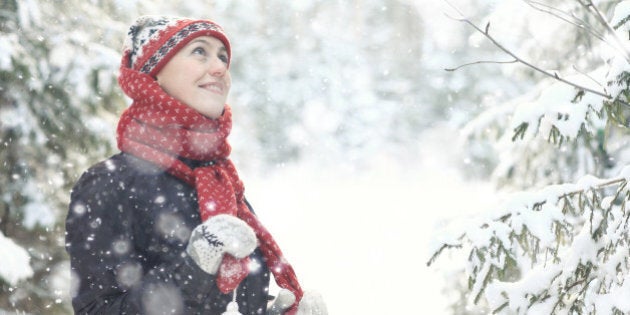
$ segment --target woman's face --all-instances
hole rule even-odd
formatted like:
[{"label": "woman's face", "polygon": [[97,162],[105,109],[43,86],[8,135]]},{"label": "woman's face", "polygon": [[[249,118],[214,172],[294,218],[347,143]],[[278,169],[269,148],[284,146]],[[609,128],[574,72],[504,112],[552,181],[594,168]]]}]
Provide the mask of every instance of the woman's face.
[{"label": "woman's face", "polygon": [[228,67],[229,56],[223,43],[216,38],[209,36],[201,36],[194,39],[176,53],[160,71],[157,75],[157,83],[170,95],[181,102],[210,118],[219,118],[222,114],[231,85],[231,79]]}]

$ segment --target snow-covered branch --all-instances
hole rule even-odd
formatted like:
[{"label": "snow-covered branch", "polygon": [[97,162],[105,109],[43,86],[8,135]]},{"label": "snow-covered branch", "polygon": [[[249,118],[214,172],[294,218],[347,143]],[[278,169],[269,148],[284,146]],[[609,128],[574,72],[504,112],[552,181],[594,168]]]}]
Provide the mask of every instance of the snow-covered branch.
[{"label": "snow-covered branch", "polygon": [[570,14],[562,10],[546,4],[537,1],[527,0],[522,0],[531,7],[538,11],[543,12],[552,16],[558,19],[566,22],[574,26],[587,32],[587,33],[603,42],[605,42],[616,49],[618,48],[611,44],[605,39],[605,35],[601,33],[587,21],[579,18],[574,15],[576,14]]},{"label": "snow-covered branch", "polygon": [[[630,242],[628,222],[630,215],[626,208],[630,193],[627,183],[630,178],[630,166],[627,166],[613,179],[603,179],[587,176],[573,184],[551,185],[538,191],[515,194],[478,225],[455,237],[470,246],[469,262],[467,269],[472,297],[477,304],[483,298],[496,313],[547,314],[577,308],[599,313],[608,313],[615,310],[627,313],[630,309],[626,304],[609,298],[608,304],[597,302],[601,298],[610,297],[620,290],[627,290],[624,280],[629,277],[630,258],[628,251],[623,249]],[[436,253],[455,246],[445,242]],[[429,264],[435,260],[433,256]]]},{"label": "snow-covered branch", "polygon": [[579,4],[583,6],[586,10],[594,15],[597,19],[605,28],[616,43],[618,48],[622,53],[626,61],[630,63],[630,53],[617,34],[617,33],[601,11],[591,0],[586,0],[584,1],[580,0],[576,0]]},{"label": "snow-covered branch", "polygon": [[[618,99],[604,91],[599,91],[594,89],[574,82],[559,75],[558,72],[545,70],[519,56],[499,42],[494,36],[490,34],[490,23],[488,22],[483,29],[465,16],[456,6],[445,0],[461,17],[455,17],[448,15],[451,18],[457,21],[463,22],[469,25],[493,43],[498,48],[513,58],[518,62],[546,76],[569,85],[579,90],[601,96],[608,100],[614,100],[626,106],[630,107],[630,103],[624,100]],[[466,65],[475,64],[474,62]]]},{"label": "snow-covered branch", "polygon": [[519,61],[515,59],[516,60],[506,61],[477,61],[460,65],[456,67],[452,68],[446,68],[443,70],[448,71],[455,71],[461,68],[472,65],[479,64],[491,63],[492,64],[505,64],[516,63]]},{"label": "snow-covered branch", "polygon": [[[497,101],[468,122],[462,130],[473,159],[489,161],[490,178],[499,188],[522,191],[511,195],[492,211],[454,222],[436,234],[440,239],[434,246],[428,264],[432,265],[446,252],[453,249],[467,252],[468,295],[472,303],[486,306],[496,314],[629,314],[630,304],[620,297],[630,293],[630,253],[627,249],[630,242],[630,212],[626,206],[630,199],[627,131],[629,123],[630,70],[628,43],[619,41],[622,33],[630,30],[630,1],[599,3],[600,9],[588,0],[568,1],[554,6],[533,0],[514,1],[496,6],[491,13],[493,24],[476,24],[451,3],[445,0],[454,10],[449,17],[470,26],[475,34],[519,63],[547,77],[507,100]],[[528,14],[559,20],[552,26],[542,28]],[[566,25],[579,27],[579,36],[565,36]],[[446,70],[456,70],[469,65],[500,62],[479,61]],[[546,70],[550,62],[560,63],[558,70]],[[510,39],[518,39],[519,50],[511,49]],[[501,32],[508,30],[513,37],[502,37]],[[513,14],[524,10],[529,11],[521,17]],[[532,52],[532,57],[524,58],[526,52]],[[562,64],[570,58],[574,64]]]},{"label": "snow-covered branch", "polygon": [[11,285],[14,285],[18,282],[33,276],[33,271],[30,266],[30,257],[26,250],[16,244],[10,239],[4,236],[2,232],[0,232],[0,251],[4,257],[1,265],[0,263],[0,283],[3,280]]}]

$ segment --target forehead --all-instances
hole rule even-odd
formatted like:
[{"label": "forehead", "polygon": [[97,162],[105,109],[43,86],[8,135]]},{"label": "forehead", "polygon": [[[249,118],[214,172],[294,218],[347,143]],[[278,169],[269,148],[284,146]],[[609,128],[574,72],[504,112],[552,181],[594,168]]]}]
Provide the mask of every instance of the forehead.
[{"label": "forehead", "polygon": [[220,49],[226,49],[225,46],[222,41],[215,37],[209,36],[203,35],[205,36],[200,36],[190,41],[187,45],[188,46],[192,45],[199,44],[205,45],[213,47],[217,47]]}]

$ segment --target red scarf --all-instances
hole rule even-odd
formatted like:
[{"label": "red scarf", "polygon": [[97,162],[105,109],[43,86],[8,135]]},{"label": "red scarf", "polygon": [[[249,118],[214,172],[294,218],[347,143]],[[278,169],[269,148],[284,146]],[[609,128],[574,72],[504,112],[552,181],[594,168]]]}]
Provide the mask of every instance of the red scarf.
[{"label": "red scarf", "polygon": [[[249,209],[244,198],[244,187],[229,156],[231,148],[227,141],[232,125],[230,107],[226,105],[223,115],[217,119],[210,119],[178,101],[166,93],[153,78],[148,75],[122,66],[119,83],[124,92],[133,99],[133,103],[121,116],[117,130],[117,142],[120,150],[156,164],[174,176],[196,188],[200,214],[203,221],[217,214],[227,214],[236,216],[244,221],[254,230],[267,265],[273,274],[278,285],[291,291],[296,297],[296,302],[287,314],[294,314],[303,293],[293,269],[284,258],[280,249],[269,232]],[[226,253],[217,274],[217,285],[224,294],[233,291],[248,274],[248,258],[237,259]],[[204,166],[193,169],[181,161],[179,157],[206,162]]]}]

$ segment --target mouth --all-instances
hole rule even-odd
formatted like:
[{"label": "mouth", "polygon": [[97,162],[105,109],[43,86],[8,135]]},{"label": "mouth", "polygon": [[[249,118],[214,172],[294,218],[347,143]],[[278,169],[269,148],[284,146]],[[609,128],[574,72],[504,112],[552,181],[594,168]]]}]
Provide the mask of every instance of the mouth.
[{"label": "mouth", "polygon": [[224,89],[223,84],[216,82],[212,82],[208,83],[205,83],[198,86],[203,89],[211,92],[216,94],[223,95],[223,93]]}]

